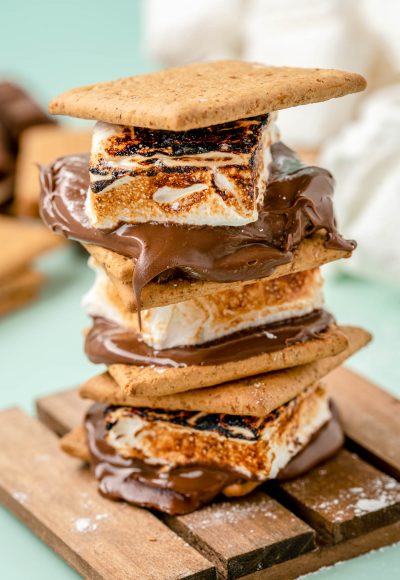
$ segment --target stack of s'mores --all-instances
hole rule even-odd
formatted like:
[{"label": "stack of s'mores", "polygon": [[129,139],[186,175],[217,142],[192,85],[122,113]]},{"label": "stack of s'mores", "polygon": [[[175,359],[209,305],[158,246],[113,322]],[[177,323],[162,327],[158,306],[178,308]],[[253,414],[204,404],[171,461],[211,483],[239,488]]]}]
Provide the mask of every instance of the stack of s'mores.
[{"label": "stack of s'mores", "polygon": [[95,401],[84,418],[84,426],[63,438],[63,449],[90,462],[102,495],[174,514],[188,513],[220,495],[242,496],[267,480],[294,478],[334,454],[344,442],[337,410],[321,382],[326,374],[369,341],[369,334],[359,328],[338,326],[324,306],[321,264],[350,256],[356,244],[342,238],[337,229],[332,205],[333,179],[329,171],[303,163],[281,140],[276,123],[276,110],[321,101],[364,89],[366,83],[360,75],[334,70],[279,68],[250,63],[226,61],[198,64],[71,90],[52,101],[49,112],[98,120],[94,128],[91,155],[63,157],[42,170],[42,218],[50,228],[83,243],[91,255],[89,263],[96,273],[95,284],[83,300],[93,323],[86,333],[85,349],[90,361],[108,366],[106,371],[81,386],[81,396]]}]

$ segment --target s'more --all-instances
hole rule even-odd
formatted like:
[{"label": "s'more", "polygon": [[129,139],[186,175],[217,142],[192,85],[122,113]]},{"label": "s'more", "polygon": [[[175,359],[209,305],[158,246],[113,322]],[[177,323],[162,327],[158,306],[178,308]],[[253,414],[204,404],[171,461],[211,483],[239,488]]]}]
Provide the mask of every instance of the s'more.
[{"label": "s'more", "polygon": [[103,496],[173,514],[189,513],[223,493],[230,497],[244,495],[267,480],[297,477],[334,454],[344,442],[337,409],[324,388],[324,376],[371,340],[369,334],[358,328],[340,326],[325,305],[320,265],[352,255],[356,242],[344,239],[338,230],[333,207],[334,177],[326,170],[306,163],[282,141],[276,120],[279,109],[319,102],[365,89],[366,83],[362,76],[344,71],[267,66],[256,63],[219,60],[73,89],[50,101],[49,112],[96,120],[89,154],[66,156],[41,169],[41,215],[48,228],[83,244],[90,254],[89,264],[95,273],[95,282],[82,301],[92,325],[85,330],[85,352],[91,361],[108,369],[81,386],[81,396],[94,401],[81,428],[68,434],[62,441],[63,450],[90,463]]}]

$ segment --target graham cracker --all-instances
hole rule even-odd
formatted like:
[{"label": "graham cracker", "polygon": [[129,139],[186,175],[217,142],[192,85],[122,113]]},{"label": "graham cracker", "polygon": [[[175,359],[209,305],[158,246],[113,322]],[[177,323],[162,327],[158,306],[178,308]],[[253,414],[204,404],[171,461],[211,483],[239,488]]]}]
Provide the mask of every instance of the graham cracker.
[{"label": "graham cracker", "polygon": [[191,64],[139,76],[134,76],[73,89],[65,92],[52,100],[49,105],[49,113],[104,121],[117,124],[145,127],[158,130],[184,131],[227,122],[268,112],[321,101],[364,90],[367,83],[362,76],[354,73],[331,69],[276,67],[250,62],[226,60]]},{"label": "graham cracker", "polygon": [[38,223],[29,221],[24,221],[9,217],[0,216],[0,282],[27,266],[32,260],[45,251],[63,244],[63,240]]},{"label": "graham cracker", "polygon": [[249,358],[216,365],[194,365],[180,368],[140,366],[121,364],[110,365],[108,370],[111,375],[125,393],[140,396],[162,396],[221,384],[243,378],[277,370],[301,365],[342,352],[348,345],[347,338],[339,328],[333,325],[324,332],[320,336],[302,343],[297,343],[276,351],[263,353]]},{"label": "graham cracker", "polygon": [[0,284],[0,316],[7,314],[33,301],[37,296],[45,281],[45,276],[37,271],[26,269],[7,279],[3,280]]},{"label": "graham cracker", "polygon": [[87,130],[79,130],[56,125],[40,125],[26,129],[21,135],[16,168],[14,202],[13,210],[16,215],[35,217],[39,215],[38,208],[40,193],[40,185],[38,177],[38,165],[48,165],[57,158],[72,154],[86,153],[90,151],[92,132]]},{"label": "graham cracker", "polygon": [[87,437],[86,432],[84,426],[79,426],[74,429],[65,435],[60,439],[60,446],[63,451],[72,456],[82,460],[88,463],[90,462],[90,454],[87,441]]},{"label": "graham cracker", "polygon": [[225,384],[217,387],[194,390],[183,393],[160,397],[135,396],[124,393],[108,373],[104,373],[94,377],[81,386],[80,393],[82,397],[109,404],[156,408],[171,410],[179,410],[200,411],[208,413],[222,413],[240,415],[264,416],[296,396],[304,389],[320,380],[355,352],[367,344],[371,339],[371,335],[362,328],[347,326],[341,328],[346,335],[349,342],[348,347],[340,354],[307,364]]},{"label": "graham cracker", "polygon": [[[236,288],[253,282],[253,280],[226,283],[207,281],[183,279],[178,279],[160,284],[152,282],[143,287],[141,298],[141,308],[145,309],[177,303],[192,299],[197,296],[205,296],[224,289]],[[83,244],[98,265],[102,266],[116,288],[126,308],[131,312],[138,311],[132,287],[132,280],[134,269],[134,260],[130,258],[99,246],[88,244]],[[326,263],[351,256],[351,252],[324,248],[325,238],[320,232],[311,237],[303,240],[293,253],[293,259],[290,263],[278,266],[270,275],[262,280],[267,280],[317,267]]]}]

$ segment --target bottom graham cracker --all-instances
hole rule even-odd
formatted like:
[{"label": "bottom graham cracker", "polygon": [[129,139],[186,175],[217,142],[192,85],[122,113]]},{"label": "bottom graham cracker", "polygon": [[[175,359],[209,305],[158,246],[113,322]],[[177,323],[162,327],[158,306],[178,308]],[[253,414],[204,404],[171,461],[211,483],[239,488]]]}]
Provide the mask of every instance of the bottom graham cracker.
[{"label": "bottom graham cracker", "polygon": [[57,437],[81,423],[83,414],[90,403],[79,399],[76,389],[48,396],[37,401],[38,421],[15,408],[1,412],[0,431],[4,451],[0,459],[0,498],[4,504],[85,578],[198,579],[219,578],[278,579],[287,580],[400,541],[400,401],[351,371],[341,368],[328,375],[326,382],[340,409],[347,438],[346,448],[335,457],[304,476],[283,484],[270,483],[242,499],[222,500],[185,516],[164,516],[142,509],[104,499],[97,493],[96,484],[87,467],[59,451]]}]

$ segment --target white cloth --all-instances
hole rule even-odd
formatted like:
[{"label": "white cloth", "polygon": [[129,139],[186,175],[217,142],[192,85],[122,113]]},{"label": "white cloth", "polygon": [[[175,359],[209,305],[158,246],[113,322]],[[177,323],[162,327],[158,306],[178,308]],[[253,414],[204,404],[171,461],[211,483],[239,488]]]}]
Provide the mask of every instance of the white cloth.
[{"label": "white cloth", "polygon": [[[203,0],[199,2],[184,0],[145,0],[145,46],[150,56],[162,65],[171,66],[188,62],[224,58],[237,58],[277,65],[281,65],[341,68],[367,74],[374,44],[367,34],[356,9],[360,3],[343,0]],[[326,103],[284,111],[280,115],[280,122],[285,139],[289,144],[303,147],[318,146],[328,137],[332,136],[340,126],[352,118],[359,95],[353,95],[342,99],[336,99]]]},{"label": "white cloth", "polygon": [[340,266],[363,275],[385,279],[400,283],[400,83],[375,92],[362,104],[359,119],[345,128],[323,149],[318,164],[331,170],[336,179],[335,198],[336,213],[340,218],[340,230],[347,236],[357,240],[358,247],[351,260],[341,262]]},{"label": "white cloth", "polygon": [[185,62],[221,58],[239,58],[279,65],[332,67],[358,71],[368,77],[369,92],[280,112],[278,122],[285,142],[294,147],[320,147],[329,142],[322,153],[321,165],[330,167],[337,181],[336,206],[341,230],[358,241],[359,245],[351,260],[341,262],[345,267],[364,275],[400,281],[400,85],[375,92],[376,88],[400,78],[400,0],[243,0],[203,0],[197,3],[186,0],[146,0],[146,43],[149,54],[161,64],[170,66]]}]

